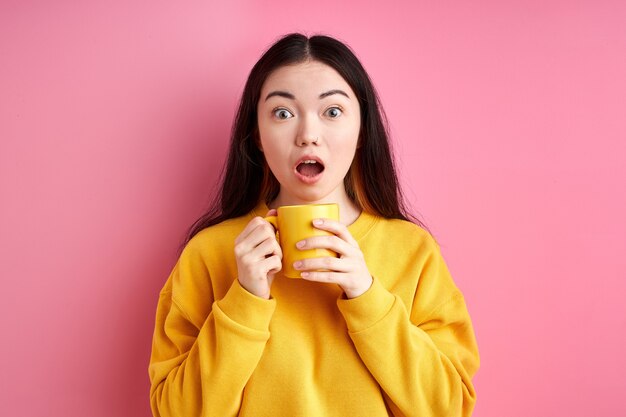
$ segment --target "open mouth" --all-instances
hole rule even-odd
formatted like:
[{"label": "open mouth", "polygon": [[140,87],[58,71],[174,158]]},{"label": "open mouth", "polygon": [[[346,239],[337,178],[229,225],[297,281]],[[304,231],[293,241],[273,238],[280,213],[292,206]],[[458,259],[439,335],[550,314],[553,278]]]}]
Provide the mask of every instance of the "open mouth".
[{"label": "open mouth", "polygon": [[315,177],[324,171],[324,165],[317,161],[311,159],[307,159],[299,163],[296,168],[297,172],[306,177],[311,177],[309,178]]}]

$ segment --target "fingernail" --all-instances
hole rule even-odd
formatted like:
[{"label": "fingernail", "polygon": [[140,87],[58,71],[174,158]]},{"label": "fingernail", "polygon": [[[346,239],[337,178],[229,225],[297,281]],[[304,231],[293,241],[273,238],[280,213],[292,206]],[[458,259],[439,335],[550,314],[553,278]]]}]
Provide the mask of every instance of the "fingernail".
[{"label": "fingernail", "polygon": [[299,249],[300,248],[304,247],[306,242],[304,241],[300,241],[296,243],[296,245]]},{"label": "fingernail", "polygon": [[302,266],[302,261],[296,261],[294,264],[294,268],[298,269],[299,268]]},{"label": "fingernail", "polygon": [[301,277],[305,278],[309,276],[309,272],[302,272],[301,275]]},{"label": "fingernail", "polygon": [[323,220],[321,219],[315,219],[314,221],[313,219],[313,224],[317,226],[321,225],[323,224]]}]

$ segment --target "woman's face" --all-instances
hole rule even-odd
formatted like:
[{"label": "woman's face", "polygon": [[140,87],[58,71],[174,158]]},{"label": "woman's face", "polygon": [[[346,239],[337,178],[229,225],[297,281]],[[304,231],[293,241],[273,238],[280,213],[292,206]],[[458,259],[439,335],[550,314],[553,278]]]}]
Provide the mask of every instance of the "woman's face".
[{"label": "woman's face", "polygon": [[360,108],[356,96],[345,80],[331,67],[315,60],[304,63],[281,67],[270,74],[263,85],[257,108],[257,112],[260,141],[259,145],[271,170],[281,185],[278,200],[283,204],[297,204],[328,201],[339,202],[346,198],[343,180],[353,160],[358,143],[360,128]]}]

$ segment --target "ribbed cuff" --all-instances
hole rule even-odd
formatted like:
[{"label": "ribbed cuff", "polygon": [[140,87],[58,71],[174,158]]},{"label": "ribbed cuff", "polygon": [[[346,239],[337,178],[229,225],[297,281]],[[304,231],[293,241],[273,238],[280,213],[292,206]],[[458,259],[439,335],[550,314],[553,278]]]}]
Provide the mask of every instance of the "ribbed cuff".
[{"label": "ribbed cuff", "polygon": [[268,331],[270,322],[276,307],[276,300],[272,299],[268,300],[255,296],[243,288],[237,279],[235,279],[226,295],[220,300],[217,303],[222,312],[232,320],[246,327],[261,331]]},{"label": "ribbed cuff", "polygon": [[374,277],[371,287],[364,293],[358,297],[351,299],[338,299],[337,304],[340,311],[344,316],[350,332],[357,332],[369,328],[386,316],[391,309],[395,301],[394,295],[384,288],[380,282]]}]

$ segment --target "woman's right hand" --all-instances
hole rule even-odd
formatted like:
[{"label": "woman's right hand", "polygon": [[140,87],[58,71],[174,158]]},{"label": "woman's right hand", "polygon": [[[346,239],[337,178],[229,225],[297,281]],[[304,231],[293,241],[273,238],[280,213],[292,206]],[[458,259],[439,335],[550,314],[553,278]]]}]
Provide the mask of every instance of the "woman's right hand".
[{"label": "woman's right hand", "polygon": [[[274,227],[267,221],[261,217],[254,217],[236,239],[234,249],[238,272],[238,279],[241,286],[251,293],[262,298],[269,299],[271,286],[275,275],[282,267],[282,251],[277,240]],[[276,215],[276,209],[268,211],[267,216]]]}]

